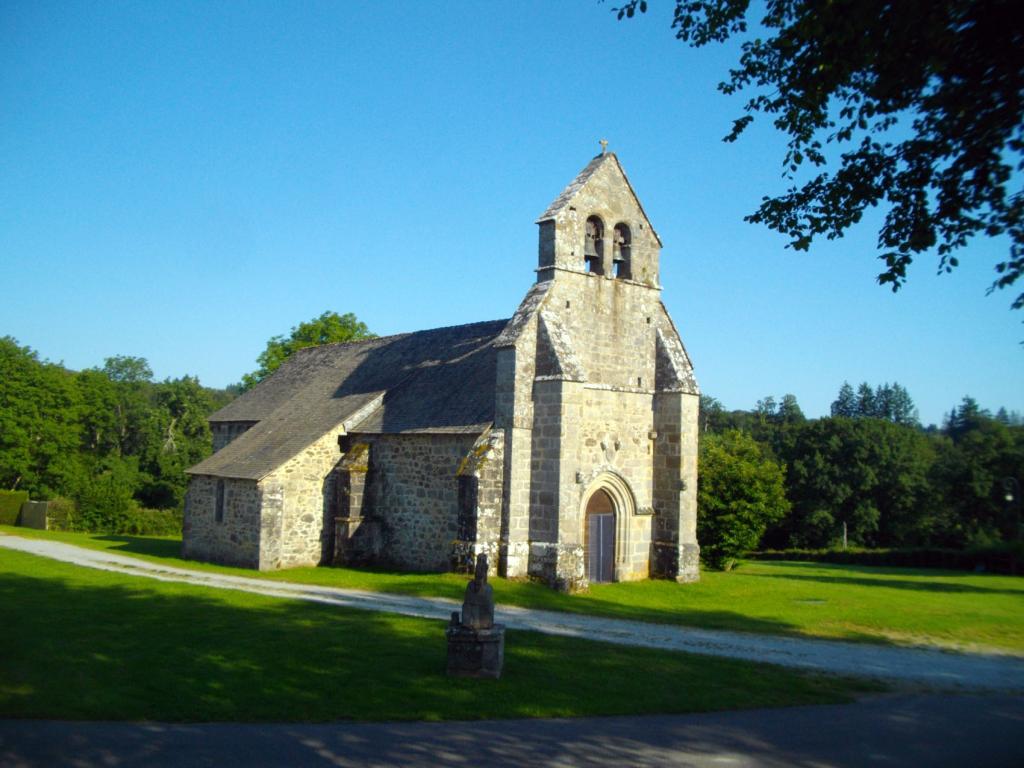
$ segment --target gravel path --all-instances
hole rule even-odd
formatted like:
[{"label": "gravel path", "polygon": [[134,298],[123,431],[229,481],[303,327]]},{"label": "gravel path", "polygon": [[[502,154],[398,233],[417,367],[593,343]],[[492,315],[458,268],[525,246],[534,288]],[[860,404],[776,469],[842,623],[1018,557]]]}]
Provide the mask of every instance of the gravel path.
[{"label": "gravel path", "polygon": [[[639,622],[520,608],[498,604],[498,619],[511,629],[536,631],[547,634],[583,637],[612,643],[743,659],[810,670],[862,676],[925,685],[944,689],[1024,691],[1024,658],[999,654],[946,652],[940,650],[900,648],[833,641],[790,638]],[[234,576],[167,566],[108,552],[86,549],[59,542],[0,535],[0,546],[87,567],[160,580],[257,593],[270,596],[311,601],[365,610],[388,612],[417,617],[446,620],[461,605],[444,598],[424,598]]]}]

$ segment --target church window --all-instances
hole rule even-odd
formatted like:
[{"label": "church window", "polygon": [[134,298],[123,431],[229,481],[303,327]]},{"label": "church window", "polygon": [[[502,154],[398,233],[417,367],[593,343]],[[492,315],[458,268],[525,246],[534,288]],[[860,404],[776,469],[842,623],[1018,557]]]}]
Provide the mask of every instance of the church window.
[{"label": "church window", "polygon": [[215,518],[218,523],[223,522],[224,518],[225,498],[225,484],[223,479],[218,479],[216,489],[216,497]]},{"label": "church window", "polygon": [[476,477],[469,475],[458,476],[458,517],[457,522],[459,539],[465,541],[475,541],[477,537],[477,515],[478,493],[478,481]]},{"label": "church window", "polygon": [[622,279],[631,279],[631,235],[629,227],[625,224],[620,223],[615,225],[613,233],[613,263],[614,277]]},{"label": "church window", "polygon": [[585,267],[587,272],[598,274],[603,274],[604,241],[604,226],[602,220],[596,216],[590,216],[586,222],[586,228],[584,250]]}]

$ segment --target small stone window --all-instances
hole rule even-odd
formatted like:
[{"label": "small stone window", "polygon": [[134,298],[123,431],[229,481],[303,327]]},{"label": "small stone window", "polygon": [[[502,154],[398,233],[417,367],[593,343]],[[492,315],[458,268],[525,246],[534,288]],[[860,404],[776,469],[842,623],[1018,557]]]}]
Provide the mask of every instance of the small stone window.
[{"label": "small stone window", "polygon": [[215,519],[217,523],[222,523],[224,520],[225,502],[225,484],[223,479],[217,479],[216,494]]},{"label": "small stone window", "polygon": [[588,273],[603,274],[604,240],[604,224],[598,216],[590,216],[586,222],[584,253],[585,268]]},{"label": "small stone window", "polygon": [[614,226],[613,239],[613,265],[614,277],[620,279],[631,279],[631,233],[627,224],[619,223]]},{"label": "small stone window", "polygon": [[478,479],[471,475],[460,475],[458,479],[458,538],[463,541],[476,541],[477,535]]}]

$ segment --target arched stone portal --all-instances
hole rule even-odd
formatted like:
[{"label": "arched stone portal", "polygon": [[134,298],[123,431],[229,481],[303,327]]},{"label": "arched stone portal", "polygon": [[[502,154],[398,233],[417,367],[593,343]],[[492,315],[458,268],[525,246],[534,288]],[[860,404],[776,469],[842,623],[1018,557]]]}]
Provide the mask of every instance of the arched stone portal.
[{"label": "arched stone portal", "polygon": [[587,502],[585,517],[584,542],[587,579],[591,582],[609,582],[614,580],[616,513],[614,502],[605,490],[598,488],[590,497]]}]

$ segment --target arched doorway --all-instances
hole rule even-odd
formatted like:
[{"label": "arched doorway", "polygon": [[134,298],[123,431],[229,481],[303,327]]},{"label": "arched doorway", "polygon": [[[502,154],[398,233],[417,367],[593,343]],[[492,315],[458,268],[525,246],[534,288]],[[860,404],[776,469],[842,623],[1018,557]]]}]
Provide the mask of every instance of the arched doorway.
[{"label": "arched doorway", "polygon": [[585,556],[587,577],[590,582],[609,582],[614,580],[616,513],[615,505],[611,497],[604,489],[597,488],[587,501],[585,517]]}]

